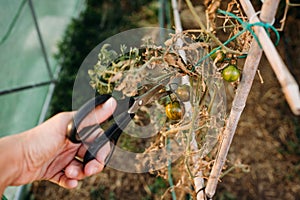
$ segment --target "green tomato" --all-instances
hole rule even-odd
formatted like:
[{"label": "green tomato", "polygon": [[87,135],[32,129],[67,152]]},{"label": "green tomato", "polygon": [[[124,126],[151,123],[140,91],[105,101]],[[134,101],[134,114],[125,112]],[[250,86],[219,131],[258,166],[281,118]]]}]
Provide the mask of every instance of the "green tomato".
[{"label": "green tomato", "polygon": [[229,82],[234,82],[238,80],[240,76],[240,70],[234,65],[229,65],[222,70],[222,75],[223,79]]},{"label": "green tomato", "polygon": [[172,120],[180,120],[182,117],[183,113],[180,103],[177,101],[173,101],[175,102],[170,102],[170,103],[166,105],[165,110],[167,117]]}]

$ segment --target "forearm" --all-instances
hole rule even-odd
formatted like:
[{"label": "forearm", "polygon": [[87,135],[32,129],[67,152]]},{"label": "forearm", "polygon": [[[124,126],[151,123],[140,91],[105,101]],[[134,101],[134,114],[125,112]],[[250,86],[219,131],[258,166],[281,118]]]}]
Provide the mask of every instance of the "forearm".
[{"label": "forearm", "polygon": [[21,152],[22,144],[21,146],[22,141],[21,137],[18,135],[15,135],[6,137],[0,139],[0,190],[0,194],[2,195],[6,187],[13,184],[14,180],[21,175],[20,172],[19,168],[21,163],[20,164],[20,159],[21,155],[19,155],[22,151]]}]

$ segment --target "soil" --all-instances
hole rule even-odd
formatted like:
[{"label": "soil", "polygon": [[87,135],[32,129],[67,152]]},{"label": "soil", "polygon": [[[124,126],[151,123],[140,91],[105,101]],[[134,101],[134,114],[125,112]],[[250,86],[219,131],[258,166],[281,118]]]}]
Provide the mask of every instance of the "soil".
[{"label": "soil", "polygon": [[[284,199],[293,200],[300,199],[300,117],[292,114],[287,103],[274,73],[266,58],[263,56],[259,68],[264,84],[257,75],[254,81],[246,107],[242,114],[228,157],[227,165],[236,167],[224,176],[219,184],[216,199]],[[59,199],[63,200],[80,199],[124,199],[128,200],[143,199],[160,199],[168,186],[167,182],[152,175],[148,174],[130,174],[107,168],[101,174],[85,179],[76,190],[67,190],[46,181],[36,182],[32,185],[32,196],[35,200],[46,199],[50,200]],[[300,39],[299,35],[300,31],[300,22],[298,10],[295,7],[290,9],[284,31],[281,35],[281,40],[277,49],[288,66],[299,84],[300,82]],[[233,97],[233,86],[227,83],[229,102]],[[169,195],[165,199],[171,199]]]}]

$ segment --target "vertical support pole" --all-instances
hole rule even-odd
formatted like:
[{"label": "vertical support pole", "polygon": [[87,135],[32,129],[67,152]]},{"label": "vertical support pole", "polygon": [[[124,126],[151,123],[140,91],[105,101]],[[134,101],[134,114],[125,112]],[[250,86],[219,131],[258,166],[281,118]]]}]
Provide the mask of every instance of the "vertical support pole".
[{"label": "vertical support pole", "polygon": [[32,1],[33,0],[28,0],[29,5],[32,15],[36,29],[38,36],[42,51],[42,52],[46,65],[50,79],[51,80],[53,80],[53,74],[51,70],[50,65],[46,51],[46,50],[43,40],[38,23],[36,15]]}]

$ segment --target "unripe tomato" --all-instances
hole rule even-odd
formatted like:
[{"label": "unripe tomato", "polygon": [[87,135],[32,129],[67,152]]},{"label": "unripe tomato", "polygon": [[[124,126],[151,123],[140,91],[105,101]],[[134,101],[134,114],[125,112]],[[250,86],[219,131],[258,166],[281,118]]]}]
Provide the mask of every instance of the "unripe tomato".
[{"label": "unripe tomato", "polygon": [[[217,62],[222,62],[224,60],[225,56],[225,54],[223,50],[218,50],[210,56],[212,59],[213,60],[217,59]],[[217,48],[215,48],[211,50],[211,52],[215,50]]]},{"label": "unripe tomato", "polygon": [[240,70],[234,65],[229,65],[222,70],[222,75],[223,79],[229,82],[233,82],[238,80],[240,76]]},{"label": "unripe tomato", "polygon": [[185,102],[190,100],[190,86],[186,85],[182,85],[178,86],[178,87],[175,92],[177,96],[181,101]]},{"label": "unripe tomato", "polygon": [[183,114],[183,109],[181,107],[180,103],[177,101],[173,101],[175,102],[170,102],[170,103],[166,105],[165,110],[167,117],[172,120],[180,120],[182,118]]}]

